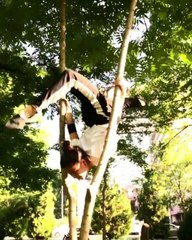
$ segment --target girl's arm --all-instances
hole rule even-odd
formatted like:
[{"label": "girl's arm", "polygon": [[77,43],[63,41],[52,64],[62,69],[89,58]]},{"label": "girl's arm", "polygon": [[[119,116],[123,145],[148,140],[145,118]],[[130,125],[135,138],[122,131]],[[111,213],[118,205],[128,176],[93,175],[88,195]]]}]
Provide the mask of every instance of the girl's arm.
[{"label": "girl's arm", "polygon": [[75,139],[79,139],[79,136],[78,136],[74,120],[72,113],[72,110],[68,101],[66,99],[65,105],[66,103],[66,121],[68,130],[70,137],[71,140]]}]

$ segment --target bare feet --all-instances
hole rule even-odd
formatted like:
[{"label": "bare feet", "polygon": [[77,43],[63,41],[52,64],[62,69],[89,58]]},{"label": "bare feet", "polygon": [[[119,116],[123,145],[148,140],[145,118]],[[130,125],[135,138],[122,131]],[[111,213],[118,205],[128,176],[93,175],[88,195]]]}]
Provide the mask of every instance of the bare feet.
[{"label": "bare feet", "polygon": [[21,113],[14,116],[7,122],[5,126],[8,128],[13,129],[23,129],[26,123],[34,122],[34,117],[32,116],[36,115],[36,107],[32,106],[33,105],[28,105],[25,109],[20,112]]},{"label": "bare feet", "polygon": [[18,114],[14,116],[6,123],[5,127],[6,126],[7,128],[14,129],[23,129],[25,125],[26,121],[24,118],[23,118]]}]

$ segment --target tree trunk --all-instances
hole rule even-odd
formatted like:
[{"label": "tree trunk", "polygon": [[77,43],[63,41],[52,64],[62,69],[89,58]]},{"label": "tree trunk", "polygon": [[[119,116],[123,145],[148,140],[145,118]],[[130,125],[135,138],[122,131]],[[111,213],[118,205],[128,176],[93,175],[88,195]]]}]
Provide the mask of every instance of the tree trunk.
[{"label": "tree trunk", "polygon": [[84,240],[88,239],[89,231],[90,228],[92,215],[95,203],[96,195],[98,190],[106,168],[108,160],[108,154],[110,143],[109,145],[110,141],[113,141],[114,132],[118,131],[117,130],[117,122],[120,116],[121,116],[124,99],[124,96],[122,96],[122,92],[118,86],[119,82],[118,80],[122,80],[124,73],[128,48],[130,34],[136,6],[137,0],[132,0],[130,8],[124,37],[123,42],[121,48],[121,52],[120,59],[117,72],[117,76],[115,82],[116,86],[115,89],[112,112],[110,119],[109,127],[104,146],[103,152],[101,156],[99,164],[91,182],[90,186],[87,190],[85,207],[84,208],[84,213],[81,228],[80,236],[80,240]]},{"label": "tree trunk", "polygon": [[66,0],[60,0],[60,72],[63,72],[65,70],[66,66]]},{"label": "tree trunk", "polygon": [[103,231],[103,238],[101,239],[106,240],[106,193],[107,183],[107,179],[106,179],[107,177],[105,172],[104,177],[103,185],[102,194],[102,207],[103,223],[103,227],[102,225]]},{"label": "tree trunk", "polygon": [[[69,217],[70,235],[70,239],[72,240],[76,240],[77,238],[77,229],[76,231],[77,226],[76,205],[77,207],[76,201],[77,203],[75,192],[73,192],[73,186],[72,188],[73,183],[72,181],[68,181],[66,182],[64,178],[63,181],[63,190],[64,194],[68,193],[67,194],[69,198]],[[64,71],[66,67],[66,0],[60,0],[60,72]],[[63,143],[65,139],[65,103],[63,99],[61,99],[60,102],[60,134],[59,138],[60,144],[60,154],[62,154],[62,149]]]}]

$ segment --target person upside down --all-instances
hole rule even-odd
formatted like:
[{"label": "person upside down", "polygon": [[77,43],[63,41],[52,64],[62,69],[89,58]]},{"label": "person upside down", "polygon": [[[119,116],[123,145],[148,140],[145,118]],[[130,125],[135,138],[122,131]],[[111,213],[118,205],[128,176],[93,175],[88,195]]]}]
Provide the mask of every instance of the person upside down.
[{"label": "person upside down", "polygon": [[[79,99],[81,106],[82,119],[87,127],[81,137],[78,136],[71,108],[69,102],[65,99],[66,111],[66,122],[70,138],[70,141],[65,141],[63,145],[63,151],[60,162],[62,173],[64,170],[66,177],[68,173],[75,178],[80,179],[84,179],[87,173],[93,166],[97,166],[104,147],[104,143],[108,128],[114,92],[114,86],[108,89],[103,90],[98,88],[82,75],[74,70],[68,69],[63,72],[60,77],[58,82],[55,84],[47,91],[35,100],[33,104],[29,105],[18,114],[14,116],[6,123],[6,127],[13,129],[22,129],[25,125],[27,123],[31,122],[31,120],[36,114],[40,113],[52,103],[57,103],[62,98],[66,98],[67,93],[70,93]],[[124,102],[123,109],[142,106],[142,102],[136,97],[125,97]],[[114,137],[110,147],[109,157],[111,157],[115,152],[117,148],[118,137],[116,133],[114,133]],[[124,93],[125,87],[120,83],[118,84]]]}]

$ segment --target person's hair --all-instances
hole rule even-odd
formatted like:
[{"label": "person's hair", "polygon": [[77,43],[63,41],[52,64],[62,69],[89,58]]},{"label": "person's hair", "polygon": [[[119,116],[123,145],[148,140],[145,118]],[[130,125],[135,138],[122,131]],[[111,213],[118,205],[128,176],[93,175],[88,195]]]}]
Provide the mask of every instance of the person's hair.
[{"label": "person's hair", "polygon": [[70,146],[70,142],[68,141],[64,141],[63,146],[63,153],[62,153],[60,162],[61,168],[67,168],[72,166],[76,163],[78,162],[78,153],[76,149],[72,149]]},{"label": "person's hair", "polygon": [[71,148],[70,143],[70,141],[64,141],[63,146],[63,151],[60,162],[61,168],[68,168],[73,166],[74,164],[79,162],[79,156],[78,151],[81,152],[82,156],[82,158],[89,162],[89,159],[87,153],[82,149],[78,147]]},{"label": "person's hair", "polygon": [[137,96],[133,97],[125,98],[124,106],[123,107],[124,109],[129,108],[134,108],[141,107],[142,106],[141,102]]}]

